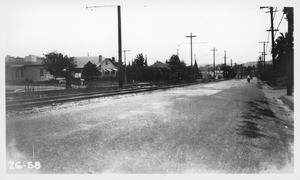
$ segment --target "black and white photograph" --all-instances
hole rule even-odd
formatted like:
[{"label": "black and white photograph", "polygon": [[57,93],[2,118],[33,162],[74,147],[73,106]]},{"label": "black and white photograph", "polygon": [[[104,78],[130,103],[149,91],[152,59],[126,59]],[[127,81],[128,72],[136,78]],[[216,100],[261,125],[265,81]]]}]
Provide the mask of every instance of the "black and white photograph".
[{"label": "black and white photograph", "polygon": [[70,176],[79,179],[85,178],[108,179],[113,178],[160,179],[228,179],[254,178],[263,179],[299,179],[300,167],[297,160],[297,122],[298,116],[294,106],[297,70],[297,55],[294,51],[297,22],[298,1],[294,0],[27,0],[1,0],[1,10],[1,95],[3,100],[1,106],[1,160],[1,169],[4,179],[21,179],[65,178]]}]

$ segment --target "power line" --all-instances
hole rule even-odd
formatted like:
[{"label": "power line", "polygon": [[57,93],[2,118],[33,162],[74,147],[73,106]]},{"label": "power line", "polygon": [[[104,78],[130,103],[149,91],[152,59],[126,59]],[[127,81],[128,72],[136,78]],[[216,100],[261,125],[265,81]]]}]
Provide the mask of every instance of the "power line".
[{"label": "power line", "polygon": [[278,13],[277,8],[278,7],[275,7],[273,19],[275,19],[276,13],[277,11]]},{"label": "power line", "polygon": [[[282,20],[284,16],[284,15],[283,13],[280,21],[276,29],[278,30],[278,29],[281,24]],[[276,30],[274,37],[276,36],[277,32]],[[271,49],[270,49],[268,53],[270,53]],[[270,32],[270,31],[269,30],[269,32]]]},{"label": "power line", "polygon": [[[283,13],[280,21],[277,27],[278,30],[279,28],[279,27],[281,24],[282,20],[284,16],[284,15]],[[277,32],[276,30],[275,35],[276,37]]]},{"label": "power line", "polygon": [[119,5],[104,5],[102,6],[86,6],[86,10],[96,8],[110,7],[116,7]]},{"label": "power line", "polygon": [[[278,12],[277,9],[277,8],[276,6],[274,10],[273,11],[273,7],[263,6],[264,7],[260,7],[260,9],[267,8],[271,11],[267,12],[268,13],[270,13],[271,17],[271,28],[269,29],[272,29],[272,25],[274,20],[276,16],[276,12]],[[272,39],[275,37],[273,37],[274,35],[272,30],[268,30],[268,35],[267,42],[269,41],[270,31],[272,31]],[[268,55],[271,51],[272,47],[271,47],[268,53]],[[266,49],[267,52],[268,47],[268,43]]]},{"label": "power line", "polygon": [[[270,13],[271,27],[269,30],[266,31],[271,31],[271,36],[272,48],[270,49],[274,50],[275,45],[274,38],[274,31],[279,31],[276,29],[274,29],[274,17],[276,16],[273,16],[273,13],[275,13],[277,12],[277,8],[276,7],[275,12],[274,11],[273,7],[263,6],[264,7],[260,7],[260,9],[268,8],[270,10],[266,13]],[[273,67],[272,71],[273,77],[273,82],[276,78],[275,67],[275,55],[272,51],[272,63]]]}]

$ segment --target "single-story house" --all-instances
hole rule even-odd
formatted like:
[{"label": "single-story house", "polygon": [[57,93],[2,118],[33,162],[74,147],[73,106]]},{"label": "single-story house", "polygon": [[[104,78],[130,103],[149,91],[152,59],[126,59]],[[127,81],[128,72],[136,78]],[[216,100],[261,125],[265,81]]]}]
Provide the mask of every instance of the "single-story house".
[{"label": "single-story house", "polygon": [[53,76],[48,72],[47,72],[42,64],[42,58],[33,55],[29,55],[24,58],[17,57],[15,58],[11,56],[6,56],[5,68],[6,82],[24,82],[28,81],[31,82],[39,82],[48,80],[53,79]]}]

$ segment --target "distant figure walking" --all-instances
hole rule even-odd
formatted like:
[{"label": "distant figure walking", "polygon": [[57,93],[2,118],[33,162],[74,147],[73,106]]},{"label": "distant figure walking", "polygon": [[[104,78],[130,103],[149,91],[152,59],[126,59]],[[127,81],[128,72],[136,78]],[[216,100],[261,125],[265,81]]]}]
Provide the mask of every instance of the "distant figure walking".
[{"label": "distant figure walking", "polygon": [[247,78],[248,83],[250,83],[250,79],[251,79],[250,75],[248,75]]}]

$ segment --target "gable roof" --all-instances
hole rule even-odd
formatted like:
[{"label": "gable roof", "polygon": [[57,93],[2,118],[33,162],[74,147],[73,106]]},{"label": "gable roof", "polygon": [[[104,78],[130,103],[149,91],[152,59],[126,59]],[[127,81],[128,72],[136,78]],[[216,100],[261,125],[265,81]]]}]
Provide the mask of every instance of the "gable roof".
[{"label": "gable roof", "polygon": [[170,69],[168,65],[159,61],[155,62],[153,65],[149,66],[152,67],[164,69]]},{"label": "gable roof", "polygon": [[118,65],[118,63],[113,61],[109,58],[105,58],[100,64],[104,63],[106,60],[111,62],[113,65],[117,67]]},{"label": "gable roof", "polygon": [[83,57],[75,57],[74,60],[75,60],[77,64],[76,68],[83,68],[85,64],[86,65],[89,61],[92,63],[98,65],[102,62],[101,56],[87,56]]}]

